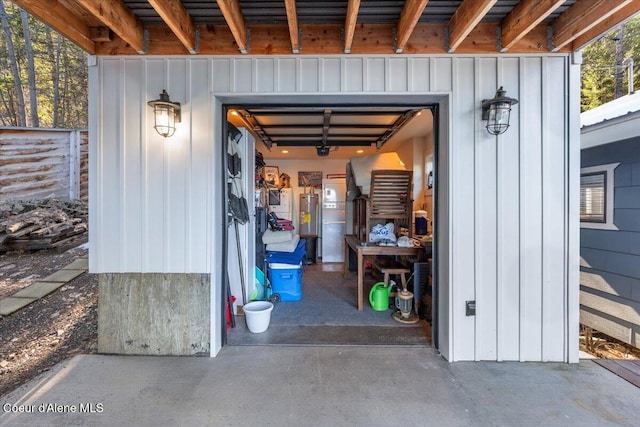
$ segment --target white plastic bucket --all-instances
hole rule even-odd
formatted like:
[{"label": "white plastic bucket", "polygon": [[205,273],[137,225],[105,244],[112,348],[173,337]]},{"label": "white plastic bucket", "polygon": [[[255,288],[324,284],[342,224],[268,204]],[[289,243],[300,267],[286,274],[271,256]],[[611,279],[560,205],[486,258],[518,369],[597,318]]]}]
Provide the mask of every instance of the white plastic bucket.
[{"label": "white plastic bucket", "polygon": [[244,305],[243,309],[247,326],[250,332],[255,333],[261,333],[267,330],[270,320],[271,312],[274,306],[271,302],[265,301],[254,301]]}]

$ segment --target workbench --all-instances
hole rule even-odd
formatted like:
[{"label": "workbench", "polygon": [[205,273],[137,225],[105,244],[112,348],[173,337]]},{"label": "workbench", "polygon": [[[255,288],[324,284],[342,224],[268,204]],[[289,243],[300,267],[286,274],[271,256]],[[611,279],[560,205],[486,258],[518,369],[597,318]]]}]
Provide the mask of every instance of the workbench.
[{"label": "workbench", "polygon": [[363,288],[365,269],[365,256],[411,256],[418,257],[423,248],[422,246],[407,247],[391,246],[380,246],[374,243],[361,242],[355,235],[345,235],[345,242],[344,246],[345,258],[343,273],[345,278],[347,278],[348,270],[349,249],[351,249],[357,254],[357,310],[363,311]]}]

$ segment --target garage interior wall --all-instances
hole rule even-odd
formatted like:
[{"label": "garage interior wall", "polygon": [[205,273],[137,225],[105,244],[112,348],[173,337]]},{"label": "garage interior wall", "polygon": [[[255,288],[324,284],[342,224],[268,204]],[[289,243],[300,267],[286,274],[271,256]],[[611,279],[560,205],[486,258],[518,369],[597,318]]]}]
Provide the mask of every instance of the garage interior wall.
[{"label": "garage interior wall", "polygon": [[[438,248],[441,287],[446,287],[439,295],[441,353],[450,361],[473,360],[578,361],[578,225],[576,212],[579,169],[579,135],[578,118],[579,68],[567,54],[514,56],[420,56],[234,57],[90,57],[90,79],[91,195],[90,199],[91,273],[155,272],[168,273],[212,273],[211,286],[221,289],[219,233],[223,232],[219,221],[221,182],[219,155],[222,132],[213,115],[222,114],[221,101],[250,96],[277,99],[277,95],[298,96],[307,103],[316,96],[353,96],[405,99],[443,99],[440,124],[441,163],[439,202],[448,209]],[[481,100],[493,97],[499,85],[520,102],[513,110],[510,130],[497,138],[488,134],[481,119]],[[174,136],[164,140],[153,130],[153,115],[147,104],[164,89],[182,106],[182,121]],[[476,301],[476,316],[465,316],[465,301]],[[211,341],[216,344],[219,331],[213,327]],[[220,350],[212,344],[212,356]]]}]

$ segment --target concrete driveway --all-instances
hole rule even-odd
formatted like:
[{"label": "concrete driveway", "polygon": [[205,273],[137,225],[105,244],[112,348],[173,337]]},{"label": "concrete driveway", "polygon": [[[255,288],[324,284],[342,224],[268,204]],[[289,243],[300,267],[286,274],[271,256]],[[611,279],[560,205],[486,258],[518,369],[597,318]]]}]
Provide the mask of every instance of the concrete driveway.
[{"label": "concrete driveway", "polygon": [[77,356],[1,399],[0,426],[86,425],[155,426],[202,425],[213,426],[389,426],[637,426],[640,418],[640,389],[588,360],[572,365],[555,363],[483,362],[448,363],[431,348],[389,347],[348,347],[226,346],[216,358],[88,355]]}]

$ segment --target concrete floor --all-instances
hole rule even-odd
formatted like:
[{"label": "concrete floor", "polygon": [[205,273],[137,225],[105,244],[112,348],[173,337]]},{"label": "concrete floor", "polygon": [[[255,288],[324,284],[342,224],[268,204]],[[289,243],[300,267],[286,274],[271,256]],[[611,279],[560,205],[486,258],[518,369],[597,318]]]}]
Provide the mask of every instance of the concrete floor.
[{"label": "concrete floor", "polygon": [[[573,365],[553,363],[481,362],[448,363],[431,348],[406,348],[341,346],[330,347],[226,346],[216,358],[85,355],[76,357],[1,399],[0,426],[79,425],[163,426],[194,425],[229,426],[303,425],[317,426],[637,426],[640,413],[640,390],[589,360]],[[12,405],[22,405],[36,413],[11,412]],[[54,408],[51,404],[68,405],[57,412],[38,412]],[[82,409],[95,412],[77,413]]]}]

